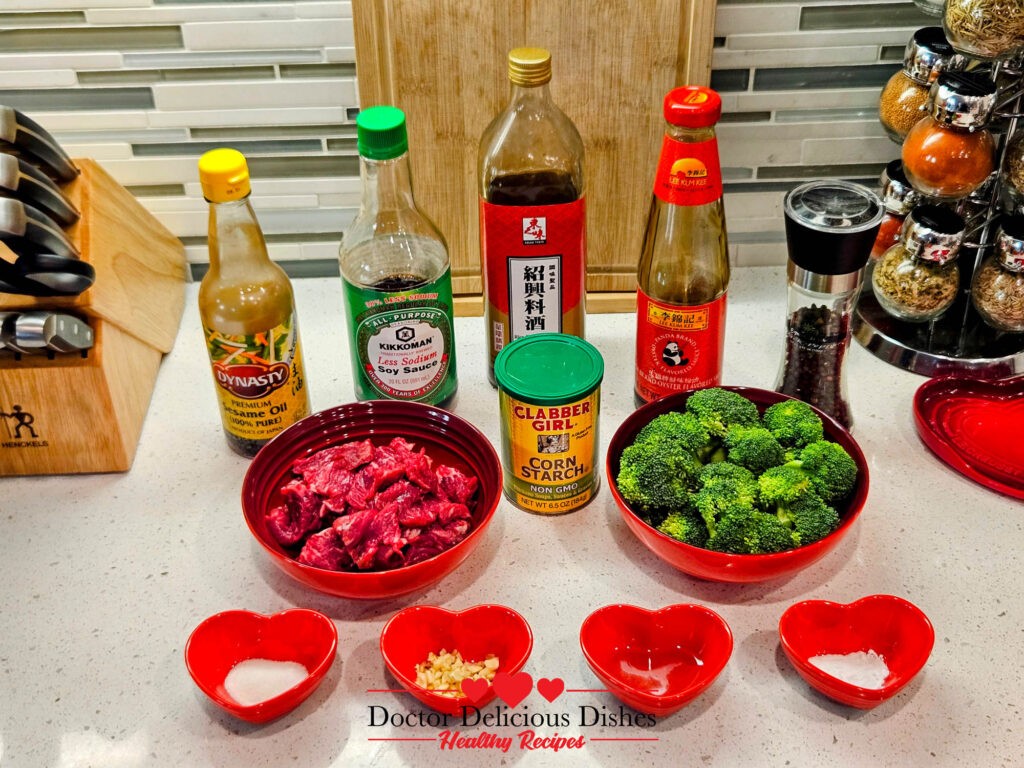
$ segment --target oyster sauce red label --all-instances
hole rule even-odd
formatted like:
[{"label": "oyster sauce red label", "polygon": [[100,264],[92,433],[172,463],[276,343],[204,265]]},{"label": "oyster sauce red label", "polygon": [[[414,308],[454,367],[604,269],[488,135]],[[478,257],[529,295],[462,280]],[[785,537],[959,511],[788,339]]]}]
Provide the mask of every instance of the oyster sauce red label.
[{"label": "oyster sauce red label", "polygon": [[524,206],[498,205],[480,199],[480,222],[485,304],[485,317],[491,370],[498,352],[515,339],[532,333],[561,332],[583,337],[585,278],[585,203],[582,197],[572,202],[548,205]]},{"label": "oyster sauce red label", "polygon": [[284,323],[263,333],[242,335],[224,334],[209,328],[204,328],[224,428],[230,434],[243,440],[266,441],[310,412],[298,332],[293,316]]},{"label": "oyster sauce red label", "polygon": [[667,203],[686,206],[704,205],[715,201],[723,195],[720,163],[716,138],[697,143],[683,142],[666,135],[664,139],[655,178],[654,194]]},{"label": "oyster sauce red label", "polygon": [[685,306],[663,304],[652,299],[642,291],[638,291],[636,367],[637,371],[636,382],[637,394],[645,401],[649,402],[672,392],[720,385],[724,338],[726,297],[725,293],[708,304]]}]

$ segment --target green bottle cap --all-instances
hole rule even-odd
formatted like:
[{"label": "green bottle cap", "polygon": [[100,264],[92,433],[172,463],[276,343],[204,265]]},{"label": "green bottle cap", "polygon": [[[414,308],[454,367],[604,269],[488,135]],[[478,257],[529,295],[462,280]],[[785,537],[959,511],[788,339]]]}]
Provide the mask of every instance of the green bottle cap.
[{"label": "green bottle cap", "polygon": [[404,112],[396,107],[382,105],[370,107],[359,112],[357,118],[357,144],[359,155],[374,160],[387,160],[397,158],[408,150],[407,132]]},{"label": "green bottle cap", "polygon": [[594,346],[579,337],[558,333],[540,333],[521,337],[503,348],[496,357],[494,373],[499,389],[520,400],[539,405],[560,405],[577,401],[593,392],[602,381],[604,370],[603,358]]}]

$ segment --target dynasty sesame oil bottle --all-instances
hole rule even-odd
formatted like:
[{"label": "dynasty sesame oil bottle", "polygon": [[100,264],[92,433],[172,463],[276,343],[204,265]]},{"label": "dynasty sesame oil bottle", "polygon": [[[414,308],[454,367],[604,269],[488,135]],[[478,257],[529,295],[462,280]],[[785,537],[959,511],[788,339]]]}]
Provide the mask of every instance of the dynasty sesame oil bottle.
[{"label": "dynasty sesame oil bottle", "polygon": [[269,258],[263,234],[250,202],[250,179],[245,157],[235,149],[221,148],[207,152],[199,159],[199,173],[204,196],[209,203],[208,241],[210,266],[199,288],[199,309],[212,369],[225,436],[230,447],[242,456],[253,457],[268,440],[309,413],[310,408],[292,288],[286,273]]}]

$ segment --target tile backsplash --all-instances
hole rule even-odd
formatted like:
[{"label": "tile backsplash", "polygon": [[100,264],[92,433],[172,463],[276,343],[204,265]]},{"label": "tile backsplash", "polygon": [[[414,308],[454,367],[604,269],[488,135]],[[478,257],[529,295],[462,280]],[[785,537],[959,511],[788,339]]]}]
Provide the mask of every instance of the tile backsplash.
[{"label": "tile backsplash", "polygon": [[[336,274],[336,252],[341,233],[358,206],[359,184],[354,132],[358,95],[351,2],[306,0],[7,0],[0,5],[0,102],[21,109],[53,132],[73,156],[94,157],[186,244],[188,258],[199,274],[206,260],[206,212],[195,171],[195,160],[204,149],[229,143],[248,154],[253,177],[254,201],[274,257],[295,274]],[[899,67],[904,45],[916,28],[939,23],[909,2],[718,0],[711,85],[722,93],[725,111],[719,132],[732,260],[737,265],[783,264],[786,260],[780,208],[784,191],[805,179],[832,176],[876,184],[881,168],[900,151],[878,124],[876,105],[880,88]]]}]

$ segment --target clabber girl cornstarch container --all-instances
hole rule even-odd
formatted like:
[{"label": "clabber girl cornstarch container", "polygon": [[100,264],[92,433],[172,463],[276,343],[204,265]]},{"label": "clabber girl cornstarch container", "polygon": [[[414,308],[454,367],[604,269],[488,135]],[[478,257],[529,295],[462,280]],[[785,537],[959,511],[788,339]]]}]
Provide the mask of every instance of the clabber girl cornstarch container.
[{"label": "clabber girl cornstarch container", "polygon": [[495,377],[499,391],[504,487],[504,495],[521,509],[538,514],[562,514],[578,510],[593,498],[599,486],[598,435],[600,389],[604,368],[603,359],[595,347],[579,337],[553,333],[541,333],[521,337],[502,349],[495,360]]}]

